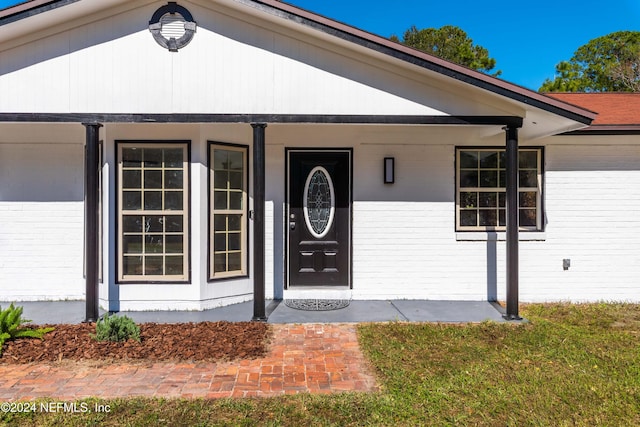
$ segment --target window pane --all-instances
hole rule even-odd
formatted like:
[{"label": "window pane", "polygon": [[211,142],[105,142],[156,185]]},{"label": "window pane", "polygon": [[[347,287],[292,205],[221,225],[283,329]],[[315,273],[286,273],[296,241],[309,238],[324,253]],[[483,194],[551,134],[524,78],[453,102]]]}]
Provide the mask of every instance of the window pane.
[{"label": "window pane", "polygon": [[165,253],[183,253],[183,235],[167,235],[164,237],[165,243]]},{"label": "window pane", "polygon": [[164,189],[183,189],[183,170],[165,170],[164,175],[165,182],[164,183]]},{"label": "window pane", "polygon": [[225,233],[216,233],[214,239],[214,252],[226,251],[227,249],[227,234]]},{"label": "window pane", "polygon": [[183,265],[184,265],[182,256],[165,256],[165,275],[183,275]]},{"label": "window pane", "polygon": [[228,236],[228,249],[231,250],[240,250],[241,248],[241,233],[230,233]]},{"label": "window pane", "polygon": [[148,232],[155,233],[161,233],[163,230],[164,217],[160,216],[145,216],[145,232],[150,233]]},{"label": "window pane", "polygon": [[537,171],[524,171],[520,170],[519,173],[519,187],[537,188]]},{"label": "window pane", "polygon": [[237,170],[241,171],[243,168],[243,153],[238,151],[229,151],[229,164],[228,169],[233,170]]},{"label": "window pane", "polygon": [[537,197],[537,193],[535,192],[520,192],[519,195],[519,206],[522,207],[536,207]]},{"label": "window pane", "polygon": [[183,210],[183,196],[181,191],[170,191],[165,192],[165,196],[164,209],[167,210]]},{"label": "window pane", "polygon": [[241,271],[241,253],[237,252],[235,253],[229,253],[228,258],[228,271]]},{"label": "window pane", "polygon": [[501,188],[506,188],[506,171],[502,170],[500,170],[499,173],[499,178],[498,187]]},{"label": "window pane", "polygon": [[480,193],[479,196],[479,206],[482,207],[496,207],[497,205],[497,193]]},{"label": "window pane", "polygon": [[145,191],[144,210],[162,210],[162,192],[158,191]]},{"label": "window pane", "polygon": [[123,182],[122,184],[123,188],[127,188],[140,189],[141,187],[141,171],[137,170],[123,170]]},{"label": "window pane", "polygon": [[460,222],[461,226],[477,226],[477,211],[475,210],[466,210],[464,211],[460,211]]},{"label": "window pane", "polygon": [[498,188],[498,171],[489,171],[481,170],[480,175],[480,187],[491,188]]},{"label": "window pane", "polygon": [[477,197],[477,193],[473,192],[461,192],[460,195],[460,207],[463,208],[469,208],[476,207],[478,206]]},{"label": "window pane", "polygon": [[229,209],[238,210],[242,209],[243,194],[244,193],[240,192],[235,191],[237,192],[230,192],[229,195]]},{"label": "window pane", "polygon": [[164,164],[165,168],[182,168],[183,166],[184,157],[183,153],[184,153],[183,149],[179,148],[169,148],[164,150]]},{"label": "window pane", "polygon": [[214,188],[219,189],[227,189],[228,187],[228,172],[226,171],[215,171],[214,174]]},{"label": "window pane", "polygon": [[505,207],[506,205],[506,193],[504,192],[502,192],[498,194],[499,206],[501,207]]},{"label": "window pane", "polygon": [[227,228],[227,215],[214,215],[214,230],[217,231],[225,231]]},{"label": "window pane", "polygon": [[468,168],[473,169],[478,167],[478,152],[472,151],[460,151],[460,168]]},{"label": "window pane", "polygon": [[499,209],[499,225],[502,226],[506,226],[506,209]]},{"label": "window pane", "polygon": [[183,215],[169,215],[164,217],[165,219],[165,232],[183,232]]},{"label": "window pane", "polygon": [[158,170],[145,170],[144,175],[144,185],[145,189],[157,189],[162,188],[162,171]]},{"label": "window pane", "polygon": [[145,253],[163,253],[163,235],[145,235]]},{"label": "window pane", "polygon": [[145,275],[163,275],[163,256],[145,256]]},{"label": "window pane", "polygon": [[156,148],[145,148],[143,156],[144,162],[144,168],[160,168],[162,165],[162,149]]},{"label": "window pane", "polygon": [[241,221],[242,215],[229,215],[229,223],[228,230],[231,231],[240,231],[241,229]]},{"label": "window pane", "polygon": [[142,235],[124,235],[123,238],[123,253],[127,254],[134,253],[142,253]]},{"label": "window pane", "polygon": [[124,167],[140,167],[142,160],[142,150],[134,148],[122,148],[122,162]]},{"label": "window pane", "polygon": [[123,273],[126,275],[142,275],[142,256],[123,256]]},{"label": "window pane", "polygon": [[242,190],[243,188],[243,173],[241,172],[230,172],[229,175],[229,188],[231,189],[235,189]]},{"label": "window pane", "polygon": [[123,210],[141,210],[141,192],[137,191],[135,192],[127,191],[123,193]]},{"label": "window pane", "polygon": [[224,272],[227,270],[226,257],[226,253],[221,253],[223,254],[215,254],[214,257],[214,272]]},{"label": "window pane", "polygon": [[483,168],[497,168],[498,166],[498,153],[496,152],[481,152],[479,153],[480,161],[480,167]]},{"label": "window pane", "polygon": [[214,209],[220,209],[222,210],[227,209],[227,194],[229,194],[225,191],[215,191],[214,194]]},{"label": "window pane", "polygon": [[478,171],[476,170],[468,171],[463,169],[460,173],[460,188],[467,187],[478,187]]},{"label": "window pane", "polygon": [[214,170],[228,169],[228,151],[224,150],[214,150]]},{"label": "window pane", "polygon": [[536,216],[536,209],[520,209],[519,214],[519,218],[520,226],[529,227],[534,227],[537,225]]},{"label": "window pane", "polygon": [[124,216],[122,220],[123,222],[123,232],[142,232],[142,216],[135,215],[133,216]]},{"label": "window pane", "polygon": [[519,168],[526,168],[537,169],[537,157],[538,151],[519,151]]},{"label": "window pane", "polygon": [[479,213],[479,221],[481,226],[497,226],[497,211],[495,210],[480,210]]}]

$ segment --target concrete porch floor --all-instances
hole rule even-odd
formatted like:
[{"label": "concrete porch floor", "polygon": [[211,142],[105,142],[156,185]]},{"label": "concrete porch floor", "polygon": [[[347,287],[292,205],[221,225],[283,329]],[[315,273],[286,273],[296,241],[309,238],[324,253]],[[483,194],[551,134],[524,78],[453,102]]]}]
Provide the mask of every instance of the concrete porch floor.
[{"label": "concrete porch floor", "polygon": [[[479,322],[487,320],[502,322],[504,310],[497,304],[485,301],[444,301],[422,300],[354,300],[346,307],[338,310],[326,311],[306,311],[294,309],[286,306],[283,301],[267,301],[266,311],[269,323],[280,324],[380,322],[397,321],[458,323]],[[163,311],[129,312],[124,311],[119,313],[130,317],[137,323],[153,322],[158,323],[171,323],[213,321],[250,321],[253,314],[253,301],[202,311]],[[18,302],[14,304],[24,307],[23,317],[31,320],[35,324],[81,323],[85,317],[85,301],[43,301],[41,302]],[[10,302],[0,302],[0,307],[5,308],[9,306]]]}]

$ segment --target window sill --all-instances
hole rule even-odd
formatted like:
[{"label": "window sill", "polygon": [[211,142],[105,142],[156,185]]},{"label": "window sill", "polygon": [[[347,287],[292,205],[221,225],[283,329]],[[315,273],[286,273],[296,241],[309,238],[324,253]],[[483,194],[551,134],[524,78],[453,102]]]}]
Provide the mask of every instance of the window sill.
[{"label": "window sill", "polygon": [[[471,232],[456,232],[456,241],[506,241],[506,234],[504,231],[498,232],[493,231],[489,232],[483,231],[475,231]],[[519,241],[546,241],[546,232],[535,232],[531,231],[529,232],[519,232]]]}]

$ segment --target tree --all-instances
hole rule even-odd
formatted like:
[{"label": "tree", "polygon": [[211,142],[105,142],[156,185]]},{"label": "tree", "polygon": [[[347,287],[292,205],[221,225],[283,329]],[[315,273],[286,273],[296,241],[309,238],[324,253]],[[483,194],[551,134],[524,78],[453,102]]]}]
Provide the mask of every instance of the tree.
[{"label": "tree", "polygon": [[[417,29],[414,25],[404,33],[403,40],[399,40],[397,36],[392,35],[390,39],[434,55],[446,60],[462,65],[475,70],[487,73],[494,69],[496,63],[495,59],[489,57],[489,53],[487,49],[481,46],[473,44],[473,40],[469,38],[465,31],[455,26],[448,25],[437,29],[435,28]],[[499,76],[502,71],[496,71],[491,75]]]},{"label": "tree", "polygon": [[556,75],[554,80],[547,79],[540,88],[540,92],[636,92],[640,91],[640,32],[634,31],[619,31],[594,39],[577,49],[570,61],[563,61],[556,65]]}]

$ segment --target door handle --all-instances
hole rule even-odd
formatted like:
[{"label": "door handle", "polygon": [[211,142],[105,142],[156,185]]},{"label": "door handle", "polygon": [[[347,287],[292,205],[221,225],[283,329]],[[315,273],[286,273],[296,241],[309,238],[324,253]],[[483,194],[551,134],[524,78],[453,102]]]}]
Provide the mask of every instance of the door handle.
[{"label": "door handle", "polygon": [[296,226],[296,222],[290,222],[290,228],[291,230],[295,230]]}]

